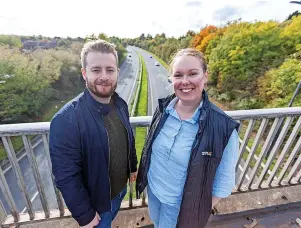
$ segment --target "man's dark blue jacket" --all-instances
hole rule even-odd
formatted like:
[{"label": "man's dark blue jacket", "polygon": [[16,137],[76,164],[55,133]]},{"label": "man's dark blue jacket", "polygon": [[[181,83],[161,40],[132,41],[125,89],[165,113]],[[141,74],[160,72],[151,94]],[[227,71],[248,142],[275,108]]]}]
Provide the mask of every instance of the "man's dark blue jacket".
[{"label": "man's dark blue jacket", "polygon": [[[66,204],[72,215],[76,219],[80,226],[86,225],[92,221],[97,211],[100,214],[111,210],[110,186],[109,171],[109,149],[107,132],[103,123],[103,116],[109,112],[109,106],[100,104],[91,95],[87,88],[84,92],[68,103],[54,116],[51,122],[50,129],[49,145],[52,164],[52,171],[55,178],[55,184],[62,194]],[[129,120],[129,115],[127,103],[115,93],[113,98],[117,107],[117,113],[127,130],[129,142],[128,154],[129,168],[128,173],[137,171],[137,161],[134,138],[131,126]]]}]

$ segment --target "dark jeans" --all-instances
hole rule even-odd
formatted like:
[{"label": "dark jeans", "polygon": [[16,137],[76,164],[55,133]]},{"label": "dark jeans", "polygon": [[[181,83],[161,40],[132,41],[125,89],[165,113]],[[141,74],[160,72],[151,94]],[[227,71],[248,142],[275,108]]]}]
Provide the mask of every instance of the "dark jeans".
[{"label": "dark jeans", "polygon": [[121,203],[125,196],[127,192],[127,185],[112,201],[111,199],[112,211],[110,212],[106,212],[101,214],[100,217],[101,218],[100,223],[95,227],[98,228],[111,228],[112,221],[113,221],[117,214],[120,209]]}]

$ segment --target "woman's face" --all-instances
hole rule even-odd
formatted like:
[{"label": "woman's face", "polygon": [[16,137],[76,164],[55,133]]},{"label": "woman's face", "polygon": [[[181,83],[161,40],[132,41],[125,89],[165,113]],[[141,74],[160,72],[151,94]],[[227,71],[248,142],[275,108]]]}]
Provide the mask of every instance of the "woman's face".
[{"label": "woman's face", "polygon": [[183,56],[176,57],[173,67],[172,72],[173,72],[172,77],[172,81],[174,88],[175,93],[178,98],[183,102],[190,103],[200,102],[202,98],[202,92],[207,81],[207,72],[205,73],[202,68],[200,60],[196,57],[192,56],[187,56],[183,55]]}]

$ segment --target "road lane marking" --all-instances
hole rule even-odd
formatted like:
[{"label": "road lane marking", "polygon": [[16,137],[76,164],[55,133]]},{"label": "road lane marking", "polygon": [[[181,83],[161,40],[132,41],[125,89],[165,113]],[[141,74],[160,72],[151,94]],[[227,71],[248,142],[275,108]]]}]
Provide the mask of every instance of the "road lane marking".
[{"label": "road lane marking", "polygon": [[[18,164],[20,160],[24,158],[27,154],[26,152],[18,158],[17,157]],[[38,144],[40,144],[42,141],[42,139],[40,140],[33,145],[32,147],[34,150],[36,146],[37,148]],[[10,166],[6,168],[3,172],[5,174],[10,168],[11,170],[11,165],[8,165]]]},{"label": "road lane marking", "polygon": [[[37,191],[31,199],[31,203],[32,202],[35,200],[39,193]],[[27,208],[26,206],[21,212],[21,213],[25,213],[25,212]]]}]

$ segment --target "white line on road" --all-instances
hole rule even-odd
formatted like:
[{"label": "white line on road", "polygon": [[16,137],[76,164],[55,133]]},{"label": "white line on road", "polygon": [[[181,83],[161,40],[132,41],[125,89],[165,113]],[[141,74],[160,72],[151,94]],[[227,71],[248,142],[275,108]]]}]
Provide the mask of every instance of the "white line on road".
[{"label": "white line on road", "polygon": [[[42,141],[42,139],[40,140],[34,144],[32,148],[34,149],[37,145],[38,147],[38,143],[39,145]],[[28,154],[25,153],[18,158],[17,159],[18,162],[22,159]],[[11,165],[8,165],[10,166],[6,168],[3,172],[5,174],[10,168],[11,170]]]},{"label": "white line on road", "polygon": [[[31,203],[32,202],[35,200],[39,193],[37,191],[31,199]],[[20,212],[23,213],[26,211],[27,207],[26,207]]]}]

